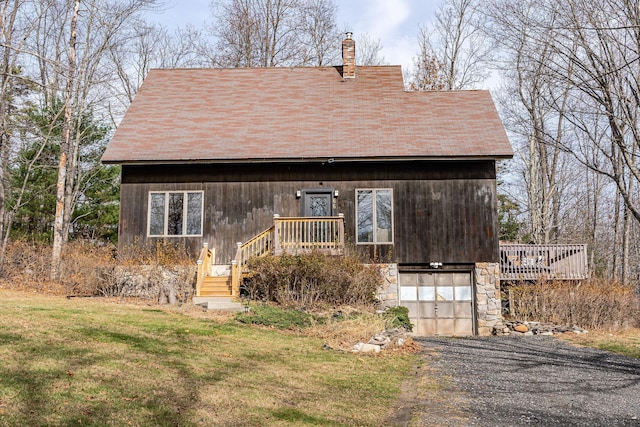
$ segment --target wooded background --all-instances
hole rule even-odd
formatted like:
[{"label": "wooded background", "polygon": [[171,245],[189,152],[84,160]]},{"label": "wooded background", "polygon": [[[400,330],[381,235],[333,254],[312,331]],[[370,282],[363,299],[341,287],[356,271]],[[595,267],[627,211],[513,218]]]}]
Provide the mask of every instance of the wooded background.
[{"label": "wooded background", "polygon": [[[170,29],[147,20],[148,12],[164,7],[160,0],[2,0],[0,8],[0,268],[8,245],[17,238],[51,244],[51,278],[59,277],[61,249],[71,239],[89,239],[102,243],[117,238],[119,167],[100,165],[100,155],[150,68],[217,67],[323,66],[340,64],[340,41],[348,28],[339,28],[336,22],[337,4],[332,0],[213,0],[208,24]],[[501,83],[492,91],[516,154],[514,159],[499,165],[499,204],[501,239],[531,243],[588,243],[591,269],[596,276],[626,282],[640,282],[640,197],[639,193],[640,167],[640,6],[633,0],[443,0],[434,20],[417,26],[414,66],[404,71],[406,90],[454,90],[483,88],[489,77]],[[355,34],[358,65],[383,64],[380,41],[374,35]]]}]

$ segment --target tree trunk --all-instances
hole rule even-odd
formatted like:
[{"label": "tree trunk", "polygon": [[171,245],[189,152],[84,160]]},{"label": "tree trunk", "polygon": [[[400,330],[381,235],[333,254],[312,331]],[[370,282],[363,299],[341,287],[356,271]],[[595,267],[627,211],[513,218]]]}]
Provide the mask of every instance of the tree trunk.
[{"label": "tree trunk", "polygon": [[65,206],[68,165],[68,154],[72,139],[73,119],[72,93],[76,64],[75,48],[77,35],[77,21],[79,12],[80,0],[75,0],[74,9],[70,25],[70,30],[67,77],[65,90],[63,127],[58,168],[58,177],[56,187],[56,207],[54,225],[54,238],[52,251],[51,268],[51,278],[54,280],[60,280],[60,273],[62,248],[65,240]]},{"label": "tree trunk", "polygon": [[[3,236],[7,226],[5,209],[7,193],[7,170],[9,163],[9,156],[10,132],[8,128],[9,124],[10,104],[10,97],[12,92],[13,80],[11,76],[11,72],[15,62],[15,55],[12,55],[12,48],[11,44],[13,37],[13,28],[16,16],[19,6],[19,1],[15,0],[10,15],[8,10],[9,6],[8,0],[3,6],[0,16],[2,24],[2,36],[6,44],[3,48],[2,63],[0,66],[0,80],[1,88],[0,111],[0,236]],[[0,245],[0,267],[2,266],[7,245],[4,239]]]}]

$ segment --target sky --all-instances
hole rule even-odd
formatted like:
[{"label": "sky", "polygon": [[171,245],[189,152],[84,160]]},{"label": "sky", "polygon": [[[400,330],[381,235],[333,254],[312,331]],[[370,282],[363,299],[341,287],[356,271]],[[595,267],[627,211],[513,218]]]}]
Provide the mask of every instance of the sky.
[{"label": "sky", "polygon": [[[338,7],[337,23],[339,28],[347,28],[354,33],[354,38],[357,44],[358,34],[368,33],[371,39],[380,39],[382,47],[382,55],[387,63],[394,65],[402,65],[404,69],[412,65],[412,58],[417,54],[417,43],[418,25],[424,25],[433,18],[440,0],[335,0]],[[166,0],[166,6],[163,12],[159,14],[155,13],[153,19],[169,27],[176,26],[183,26],[189,23],[199,27],[204,21],[211,21],[209,4],[211,0]]]}]

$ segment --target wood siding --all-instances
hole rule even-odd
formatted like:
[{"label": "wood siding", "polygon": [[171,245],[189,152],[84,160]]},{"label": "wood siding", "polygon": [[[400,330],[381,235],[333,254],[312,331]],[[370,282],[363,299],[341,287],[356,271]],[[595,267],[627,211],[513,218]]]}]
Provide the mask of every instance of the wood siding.
[{"label": "wood siding", "polygon": [[148,195],[150,191],[179,191],[204,190],[203,237],[168,239],[184,242],[196,255],[204,240],[216,249],[216,263],[226,263],[234,256],[236,242],[245,241],[272,225],[273,215],[301,216],[303,197],[296,198],[296,191],[324,189],[338,190],[339,196],[333,199],[336,213],[345,214],[347,242],[355,242],[355,190],[363,188],[393,188],[394,245],[358,246],[384,260],[388,259],[404,264],[427,264],[432,261],[447,264],[467,264],[477,262],[497,262],[499,258],[496,206],[495,162],[488,161],[440,161],[353,162],[277,164],[203,164],[183,165],[123,166],[119,239],[120,245],[147,243],[147,223]]}]

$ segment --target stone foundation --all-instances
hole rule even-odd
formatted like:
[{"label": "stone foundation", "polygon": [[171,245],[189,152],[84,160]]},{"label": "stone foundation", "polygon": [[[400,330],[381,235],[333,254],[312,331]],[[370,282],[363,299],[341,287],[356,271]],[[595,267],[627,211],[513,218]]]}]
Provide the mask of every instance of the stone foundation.
[{"label": "stone foundation", "polygon": [[380,268],[380,272],[383,278],[383,285],[379,288],[377,296],[378,300],[381,301],[383,307],[393,307],[398,305],[398,271],[397,264],[393,263],[388,264],[378,264],[377,267]]},{"label": "stone foundation", "polygon": [[500,294],[500,284],[499,280],[500,274],[500,263],[476,263],[474,270],[476,290],[475,301],[476,305],[477,325],[478,335],[485,336],[492,334],[494,326],[502,322]]}]

